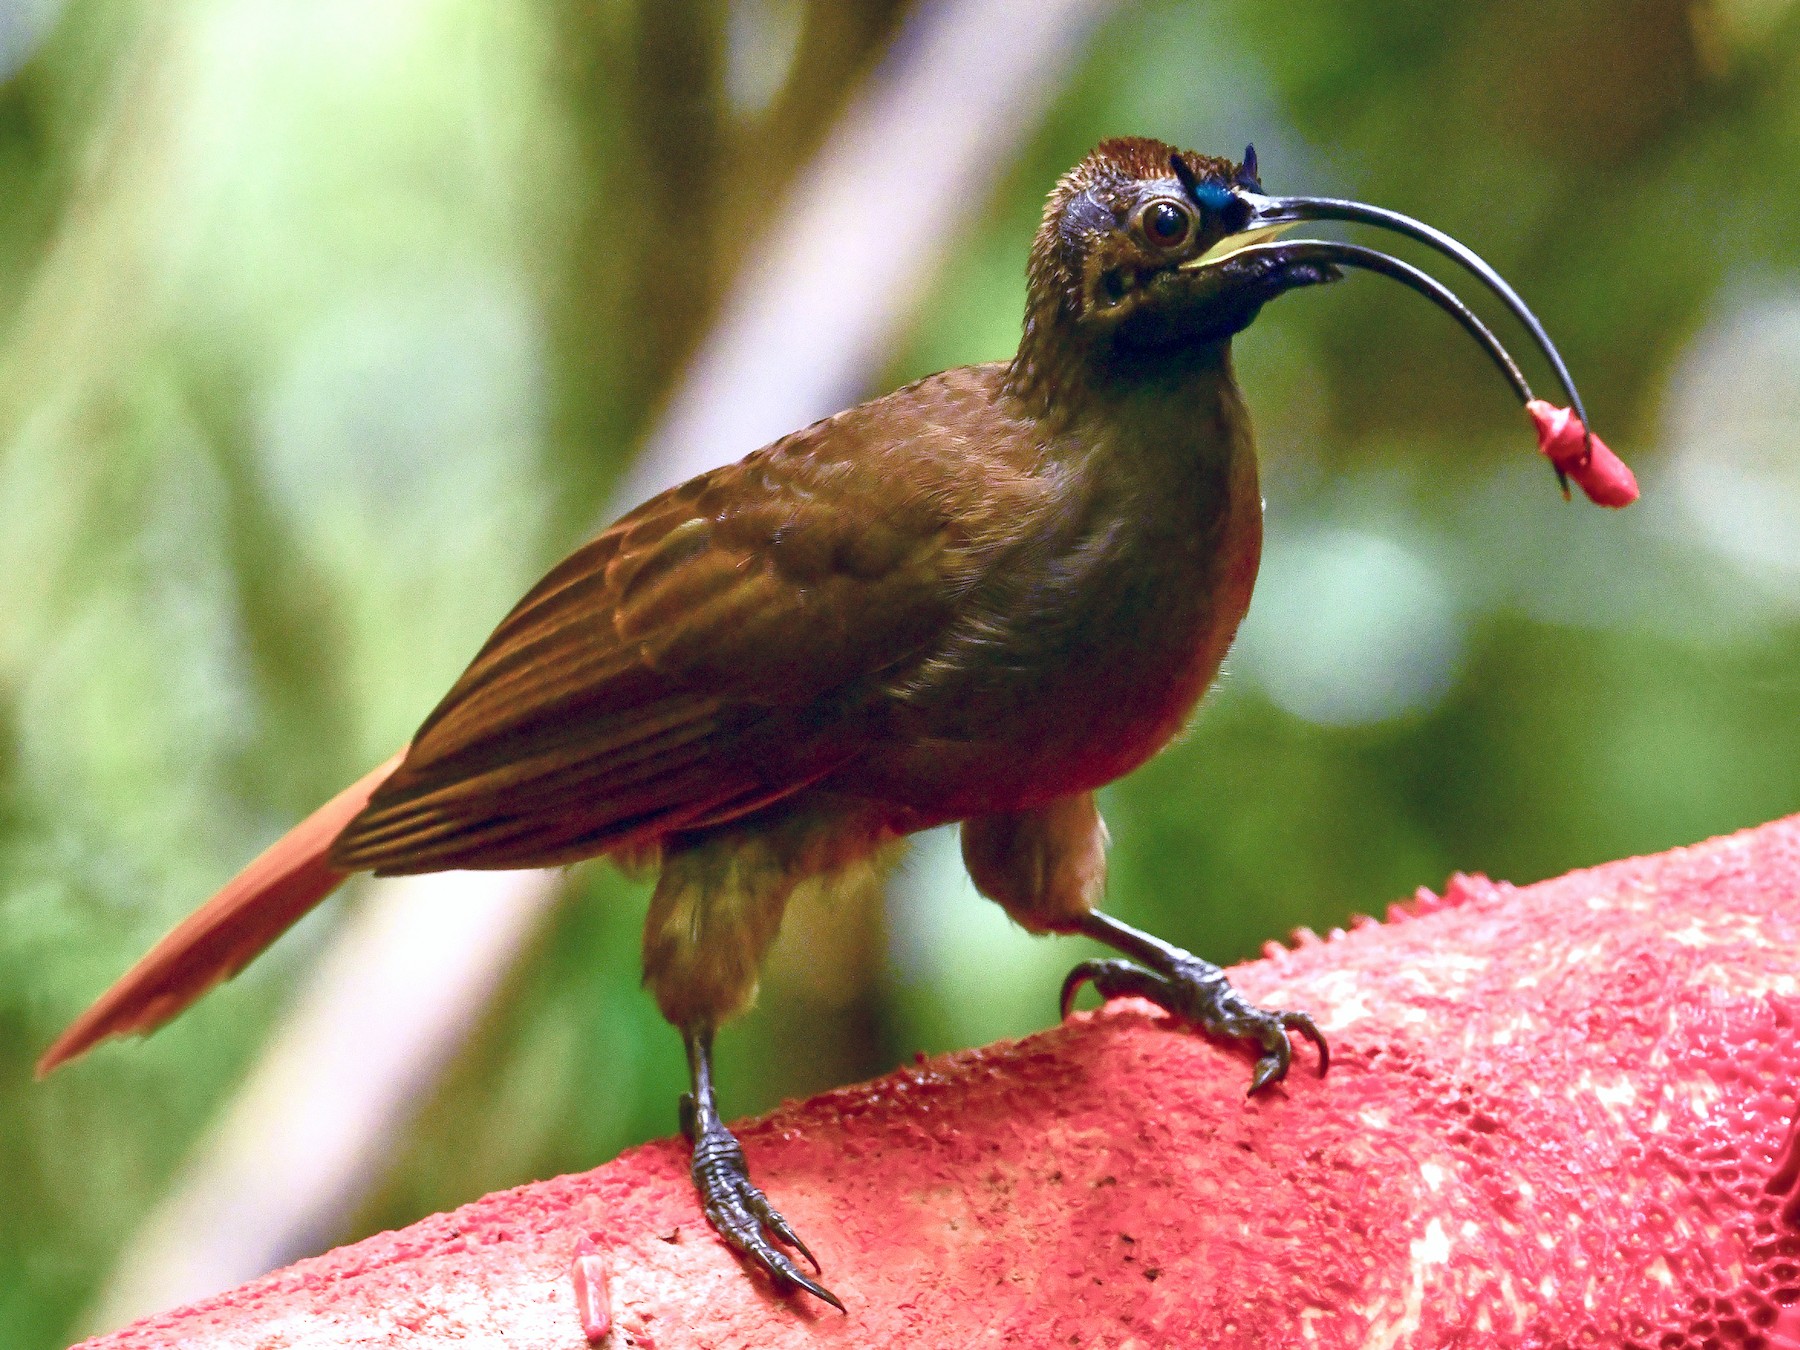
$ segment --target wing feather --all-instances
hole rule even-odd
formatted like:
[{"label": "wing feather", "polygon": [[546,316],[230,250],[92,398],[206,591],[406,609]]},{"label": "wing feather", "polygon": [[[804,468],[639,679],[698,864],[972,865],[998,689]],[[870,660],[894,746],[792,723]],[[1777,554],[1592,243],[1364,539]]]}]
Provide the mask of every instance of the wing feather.
[{"label": "wing feather", "polygon": [[979,419],[1002,417],[998,366],[952,371],[813,427],[654,498],[558,565],[512,610],[415,737],[406,758],[334,845],[333,866],[389,872],[545,865],[616,848],[631,849],[676,830],[725,821],[813,784],[862,751],[879,720],[887,673],[930,652],[978,574],[984,550],[1043,485],[1034,468],[980,447],[1001,446],[1028,460],[1034,444],[1014,422],[983,431]]}]

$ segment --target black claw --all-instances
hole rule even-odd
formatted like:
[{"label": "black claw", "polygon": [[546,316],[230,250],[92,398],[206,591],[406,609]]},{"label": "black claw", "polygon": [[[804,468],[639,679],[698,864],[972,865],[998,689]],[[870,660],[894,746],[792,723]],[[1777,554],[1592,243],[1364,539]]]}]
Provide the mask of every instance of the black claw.
[{"label": "black claw", "polygon": [[783,1243],[799,1252],[812,1266],[815,1272],[821,1271],[820,1264],[782,1215],[769,1203],[765,1195],[749,1181],[746,1175],[741,1178],[744,1189],[743,1202],[762,1228],[772,1231]]},{"label": "black claw", "polygon": [[1060,995],[1060,1019],[1065,1020],[1069,1017],[1074,1001],[1084,983],[1092,981],[1105,998],[1102,982],[1112,967],[1124,967],[1128,964],[1122,961],[1099,959],[1090,959],[1077,964],[1064,979]]},{"label": "black claw", "polygon": [[847,1315],[847,1310],[840,1300],[828,1289],[818,1282],[802,1273],[789,1262],[783,1259],[783,1263],[786,1267],[785,1274],[787,1278],[811,1294],[832,1306],[841,1313]]},{"label": "black claw", "polygon": [[[1308,1014],[1285,1010],[1263,1010],[1243,1001],[1227,986],[1224,993],[1234,1005],[1230,1014],[1223,1018],[1225,1034],[1258,1039],[1264,1047],[1264,1053],[1258,1058],[1247,1095],[1254,1095],[1268,1085],[1285,1078],[1291,1065],[1293,1050],[1289,1032],[1298,1031],[1314,1044],[1319,1053],[1319,1075],[1323,1077],[1329,1066],[1329,1046]],[[1209,1030],[1220,1029],[1208,1025]]]},{"label": "black claw", "polygon": [[1309,1015],[1300,1012],[1284,1011],[1279,1015],[1285,1028],[1298,1031],[1314,1045],[1318,1053],[1319,1062],[1317,1072],[1319,1077],[1324,1077],[1328,1071],[1330,1063],[1330,1051],[1328,1042]]},{"label": "black claw", "polygon": [[1127,961],[1098,958],[1084,961],[1062,979],[1062,1015],[1066,1017],[1075,1004],[1075,995],[1082,993],[1082,986],[1093,980],[1094,992],[1104,999],[1120,999],[1134,993],[1167,1009],[1166,979]]},{"label": "black claw", "polygon": [[1253,1096],[1270,1083],[1285,1077],[1291,1060],[1291,1050],[1284,1045],[1282,1049],[1271,1049],[1257,1059],[1250,1085],[1246,1095]]},{"label": "black claw", "polygon": [[822,1269],[817,1259],[782,1216],[765,1202],[758,1214],[765,1226],[773,1230],[783,1243],[795,1250],[810,1264],[816,1273]]},{"label": "black claw", "polygon": [[1059,994],[1059,1020],[1067,1020],[1072,1009],[1074,1000],[1082,986],[1090,977],[1086,968],[1089,963],[1083,962],[1071,969],[1065,978]]},{"label": "black claw", "polygon": [[759,1232],[747,1237],[741,1245],[733,1240],[733,1245],[751,1257],[779,1282],[797,1286],[835,1307],[840,1313],[847,1312],[843,1304],[831,1291],[801,1270],[787,1255],[771,1245]]}]

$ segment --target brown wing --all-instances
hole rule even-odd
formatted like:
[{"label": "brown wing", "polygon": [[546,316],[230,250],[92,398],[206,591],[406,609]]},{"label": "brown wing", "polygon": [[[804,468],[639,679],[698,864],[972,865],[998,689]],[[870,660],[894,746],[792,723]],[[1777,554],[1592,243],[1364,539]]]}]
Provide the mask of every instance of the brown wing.
[{"label": "brown wing", "polygon": [[[334,866],[388,872],[551,865],[743,813],[823,778],[864,745],[879,675],[927,647],[947,623],[982,546],[954,487],[980,466],[944,418],[920,417],[890,395],[656,497],[560,564],[513,610],[416,736],[405,761],[340,837],[331,855]],[[958,384],[956,399],[977,408],[990,392]],[[982,372],[955,372],[939,379],[970,381]]]}]

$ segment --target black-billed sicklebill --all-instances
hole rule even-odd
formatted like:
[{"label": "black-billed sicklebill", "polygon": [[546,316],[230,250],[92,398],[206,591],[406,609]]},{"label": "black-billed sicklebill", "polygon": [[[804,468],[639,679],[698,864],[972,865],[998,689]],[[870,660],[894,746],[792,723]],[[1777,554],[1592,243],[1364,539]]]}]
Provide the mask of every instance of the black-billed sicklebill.
[{"label": "black-billed sicklebill", "polygon": [[[760,963],[798,882],[836,874],[922,829],[957,821],[975,885],[1033,933],[1086,933],[1130,958],[1083,963],[1064,986],[1146,997],[1209,1032],[1254,1043],[1253,1092],[1287,1072],[1292,1029],[1327,1049],[1305,1013],[1255,1008],[1235,993],[1219,968],[1101,913],[1107,837],[1092,794],[1152,756],[1180,730],[1214,677],[1250,601],[1261,548],[1262,508],[1249,418],[1232,370],[1230,343],[1272,298],[1361,267],[1397,278],[1446,307],[1493,357],[1524,401],[1532,395],[1498,341],[1440,282],[1386,255],[1348,244],[1274,239],[1297,220],[1336,218],[1400,229],[1471,267],[1528,327],[1575,398],[1559,358],[1516,295],[1467,249],[1413,220],[1358,203],[1264,195],[1251,151],[1240,164],[1137,138],[1105,141],[1055,186],[1032,248],[1023,338],[1012,360],[946,371],[829,418],[651,499],[559,564],[505,619],[405,749],[278,841],[103,995],[42,1057],[44,1072],[112,1034],[150,1031],[244,965],[351,873],[542,867],[615,852],[660,859],[643,938],[644,980],[686,1043],[692,1086],[680,1114],[705,1215],[729,1244],[774,1276],[837,1303],[788,1253],[812,1256],[749,1178],[743,1153],[718,1116],[710,1063],[714,1033],[753,1001]],[[1582,417],[1564,448],[1578,477],[1589,448]]]}]

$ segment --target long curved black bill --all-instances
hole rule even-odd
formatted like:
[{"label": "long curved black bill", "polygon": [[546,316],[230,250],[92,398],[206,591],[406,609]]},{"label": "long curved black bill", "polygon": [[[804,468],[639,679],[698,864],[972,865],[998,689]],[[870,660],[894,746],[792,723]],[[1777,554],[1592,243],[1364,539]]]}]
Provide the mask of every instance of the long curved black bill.
[{"label": "long curved black bill", "polygon": [[1521,370],[1499,339],[1449,288],[1425,272],[1401,260],[1371,248],[1337,241],[1292,240],[1254,244],[1232,252],[1232,258],[1269,255],[1287,262],[1327,263],[1373,272],[1394,279],[1426,297],[1450,314],[1488,355],[1523,403],[1529,403],[1534,396]]},{"label": "long curved black bill", "polygon": [[1407,236],[1457,261],[1491,290],[1528,331],[1549,362],[1585,429],[1588,425],[1586,412],[1569,370],[1540,321],[1506,280],[1474,251],[1447,234],[1402,213],[1346,199],[1291,196],[1273,197],[1240,187],[1232,194],[1249,208],[1249,216],[1239,234],[1273,231],[1296,222],[1319,220],[1369,224]]}]

